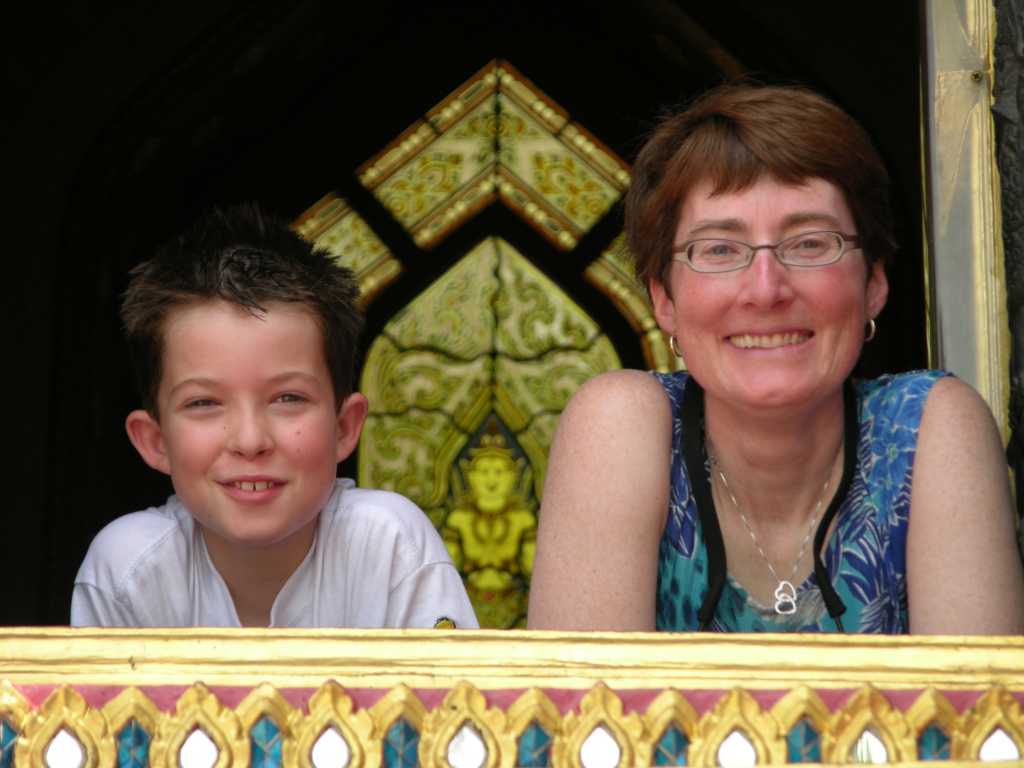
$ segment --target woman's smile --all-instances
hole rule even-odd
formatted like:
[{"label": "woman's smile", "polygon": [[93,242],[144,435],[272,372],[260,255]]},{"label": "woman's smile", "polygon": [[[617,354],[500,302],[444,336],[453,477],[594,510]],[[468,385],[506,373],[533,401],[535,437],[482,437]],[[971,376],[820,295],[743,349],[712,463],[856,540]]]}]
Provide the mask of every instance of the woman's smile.
[{"label": "woman's smile", "polygon": [[734,346],[741,349],[775,349],[803,344],[813,336],[812,332],[800,331],[766,334],[754,334],[748,333],[731,335],[727,337],[727,341]]}]

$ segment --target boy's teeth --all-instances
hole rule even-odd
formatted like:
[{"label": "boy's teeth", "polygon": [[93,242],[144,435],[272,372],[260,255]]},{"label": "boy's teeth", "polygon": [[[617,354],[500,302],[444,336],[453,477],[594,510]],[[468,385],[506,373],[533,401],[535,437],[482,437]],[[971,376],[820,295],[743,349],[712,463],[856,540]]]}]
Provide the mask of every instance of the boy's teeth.
[{"label": "boy's teeth", "polygon": [[246,491],[261,491],[270,489],[274,487],[273,481],[260,481],[256,482],[246,481],[239,481],[234,484],[237,488]]}]

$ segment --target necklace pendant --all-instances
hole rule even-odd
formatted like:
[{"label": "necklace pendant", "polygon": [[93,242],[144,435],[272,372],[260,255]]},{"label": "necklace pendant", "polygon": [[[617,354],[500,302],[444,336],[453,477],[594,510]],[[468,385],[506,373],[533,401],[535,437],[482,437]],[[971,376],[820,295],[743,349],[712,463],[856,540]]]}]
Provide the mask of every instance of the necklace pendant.
[{"label": "necklace pendant", "polygon": [[792,583],[787,580],[781,580],[774,593],[775,602],[774,607],[775,612],[780,615],[790,615],[796,612],[796,591]]}]

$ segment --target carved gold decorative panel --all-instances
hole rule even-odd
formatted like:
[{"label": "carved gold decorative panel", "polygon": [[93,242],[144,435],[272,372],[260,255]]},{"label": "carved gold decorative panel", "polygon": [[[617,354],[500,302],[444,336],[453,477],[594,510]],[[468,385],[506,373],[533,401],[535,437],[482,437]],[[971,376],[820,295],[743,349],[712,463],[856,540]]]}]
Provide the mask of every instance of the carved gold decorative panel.
[{"label": "carved gold decorative panel", "polygon": [[369,398],[370,409],[359,454],[359,484],[402,492],[423,507],[440,531],[463,576],[482,625],[501,628],[524,624],[537,521],[536,512],[543,485],[547,454],[557,416],[581,383],[599,372],[620,367],[619,357],[596,323],[535,266],[503,239],[488,237],[391,319],[369,348],[360,388]]},{"label": "carved gold decorative panel", "polygon": [[665,372],[685,369],[684,362],[672,352],[668,339],[658,326],[653,314],[645,287],[637,280],[628,251],[624,234],[620,234],[584,272],[585,278],[610,298],[640,338],[646,363],[650,369]]},{"label": "carved gold decorative panel", "polygon": [[328,194],[300,216],[293,225],[300,235],[332,254],[337,261],[354,272],[360,288],[360,300],[363,306],[368,305],[377,293],[393,281],[402,272],[402,266],[391,254],[386,246],[363,219],[342,199],[333,194]]},{"label": "carved gold decorative panel", "polygon": [[80,765],[131,768],[206,765],[265,768],[345,766],[358,767],[536,766],[571,767],[732,764],[738,755],[758,764],[847,764],[871,757],[863,743],[884,751],[888,764],[1014,765],[1024,751],[1024,638],[815,636],[517,632],[422,630],[53,630],[0,629],[0,766]]},{"label": "carved gold decorative panel", "polygon": [[620,198],[629,183],[628,167],[508,63],[495,61],[485,67],[358,170],[361,181],[409,232],[420,247],[432,247],[482,207],[497,199],[521,215],[557,247],[568,251]]}]

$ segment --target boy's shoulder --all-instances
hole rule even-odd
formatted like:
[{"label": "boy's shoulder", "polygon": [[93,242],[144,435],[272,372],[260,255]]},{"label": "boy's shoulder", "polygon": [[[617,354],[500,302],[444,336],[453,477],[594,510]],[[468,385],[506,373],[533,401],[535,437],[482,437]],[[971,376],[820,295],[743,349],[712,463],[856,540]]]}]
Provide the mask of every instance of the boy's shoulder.
[{"label": "boy's shoulder", "polygon": [[179,562],[192,536],[193,518],[175,496],[171,496],[164,505],[124,515],[107,524],[94,538],[76,577],[76,582],[102,587],[121,593],[139,574],[140,570],[150,569],[166,560]]},{"label": "boy's shoulder", "polygon": [[390,491],[357,487],[352,479],[337,480],[337,489],[321,515],[321,532],[327,537],[362,538],[393,541],[403,548],[412,548],[423,554],[436,553],[440,558],[446,551],[436,530],[422,509],[404,495]]}]

